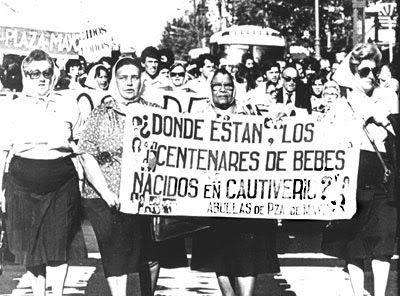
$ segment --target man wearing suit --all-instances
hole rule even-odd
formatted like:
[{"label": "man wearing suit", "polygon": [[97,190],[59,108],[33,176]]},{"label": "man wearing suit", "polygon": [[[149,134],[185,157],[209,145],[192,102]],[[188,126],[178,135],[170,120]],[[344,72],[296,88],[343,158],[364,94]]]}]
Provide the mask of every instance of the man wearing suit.
[{"label": "man wearing suit", "polygon": [[294,66],[289,65],[283,70],[282,75],[283,87],[278,90],[277,97],[277,103],[286,105],[286,106],[289,111],[290,116],[296,115],[296,113],[304,113],[306,112],[311,113],[311,104],[309,94],[308,96],[306,85],[303,84],[298,77],[298,72]]}]

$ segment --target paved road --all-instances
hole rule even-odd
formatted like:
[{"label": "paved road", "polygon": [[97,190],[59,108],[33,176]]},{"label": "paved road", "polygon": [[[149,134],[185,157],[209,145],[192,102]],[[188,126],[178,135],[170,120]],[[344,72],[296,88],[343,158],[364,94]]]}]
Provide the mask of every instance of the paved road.
[{"label": "paved road", "polygon": [[[347,274],[344,270],[344,262],[335,258],[326,256],[316,251],[318,247],[318,226],[312,225],[313,231],[301,232],[290,227],[282,232],[279,238],[281,274],[267,274],[259,277],[256,288],[256,296],[345,296],[352,295],[350,283]],[[90,226],[85,224],[84,231],[86,244],[88,249],[90,258],[73,262],[67,277],[64,294],[74,296],[80,295],[99,296],[110,296],[104,277],[96,243]],[[162,269],[157,287],[156,296],[185,296],[198,295],[221,296],[214,274],[195,272],[186,267],[176,269]],[[0,296],[13,295],[33,295],[24,272],[24,267],[17,265],[7,265],[0,279]],[[387,296],[398,296],[397,273],[397,261],[395,256],[392,262]],[[134,274],[129,277],[129,295],[140,295],[138,279],[138,275]],[[372,273],[367,271],[365,295],[372,295]],[[301,229],[310,229],[309,225],[302,225]],[[50,287],[48,295],[52,295]]]}]

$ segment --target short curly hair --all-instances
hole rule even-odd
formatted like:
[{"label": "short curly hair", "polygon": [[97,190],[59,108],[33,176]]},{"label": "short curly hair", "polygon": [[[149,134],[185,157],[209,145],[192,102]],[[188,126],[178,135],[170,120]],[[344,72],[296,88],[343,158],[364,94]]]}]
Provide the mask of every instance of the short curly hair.
[{"label": "short curly hair", "polygon": [[354,75],[356,73],[358,66],[361,62],[363,60],[374,60],[378,67],[380,63],[382,58],[382,55],[378,47],[375,43],[368,42],[366,43],[360,43],[355,46],[351,53],[350,59],[349,61],[350,65],[350,69]]},{"label": "short curly hair", "polygon": [[22,62],[22,69],[25,74],[26,72],[26,70],[29,64],[34,61],[48,61],[48,64],[49,62],[51,68],[54,69],[54,63],[52,59],[49,54],[42,50],[38,49],[35,49],[30,52],[30,53]]}]

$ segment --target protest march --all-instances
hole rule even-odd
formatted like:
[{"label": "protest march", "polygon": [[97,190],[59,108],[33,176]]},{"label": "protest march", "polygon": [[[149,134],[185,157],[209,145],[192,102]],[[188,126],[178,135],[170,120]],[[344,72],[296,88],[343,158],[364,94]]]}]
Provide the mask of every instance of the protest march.
[{"label": "protest march", "polygon": [[[319,225],[317,252],[343,262],[353,295],[388,296],[388,279],[393,273],[391,262],[398,254],[399,166],[399,118],[398,45],[393,34],[397,19],[394,1],[352,1],[350,8],[346,1],[315,1],[315,7],[288,1],[182,1],[181,16],[167,20],[158,46],[148,40],[141,49],[138,40],[151,35],[141,17],[148,17],[156,27],[164,7],[163,19],[168,17],[168,4],[154,0],[161,12],[152,15],[150,6],[136,12],[143,25],[129,25],[131,4],[91,4],[87,1],[72,1],[64,13],[54,12],[51,4],[31,4],[21,0],[0,2],[0,47],[3,58],[0,67],[0,125],[1,171],[0,276],[7,265],[23,266],[33,296],[65,295],[65,283],[72,260],[87,260],[87,238],[82,229],[89,225],[98,250],[107,291],[113,296],[128,296],[128,275],[137,274],[139,295],[164,295],[157,283],[162,269],[186,268],[199,273],[213,273],[222,296],[256,296],[257,278],[264,274],[279,275],[284,270],[279,252],[297,238],[291,233],[293,225]],[[262,287],[263,295],[273,295],[268,287]],[[372,272],[371,285],[366,279],[367,272]],[[129,35],[119,36],[128,25]],[[133,35],[137,40],[125,47]],[[119,15],[125,22],[119,28]]]}]

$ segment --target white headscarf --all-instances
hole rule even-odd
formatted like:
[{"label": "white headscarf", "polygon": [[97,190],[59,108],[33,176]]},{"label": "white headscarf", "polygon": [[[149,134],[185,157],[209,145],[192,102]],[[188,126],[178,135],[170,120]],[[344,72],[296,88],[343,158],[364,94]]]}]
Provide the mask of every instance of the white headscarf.
[{"label": "white headscarf", "polygon": [[95,77],[97,68],[102,67],[106,68],[101,64],[95,64],[90,70],[85,81],[85,86],[90,88],[103,91],[104,90],[100,88]]},{"label": "white headscarf", "polygon": [[[119,91],[117,84],[116,77],[116,70],[118,66],[121,62],[125,60],[130,60],[134,66],[135,64],[136,66],[134,58],[128,57],[121,57],[115,64],[112,69],[112,74],[110,82],[108,91],[111,96],[117,101],[123,103],[121,102],[125,102],[125,99],[122,98]],[[138,95],[139,99],[142,96],[144,88],[144,84],[142,83],[141,82],[140,89]]]}]

